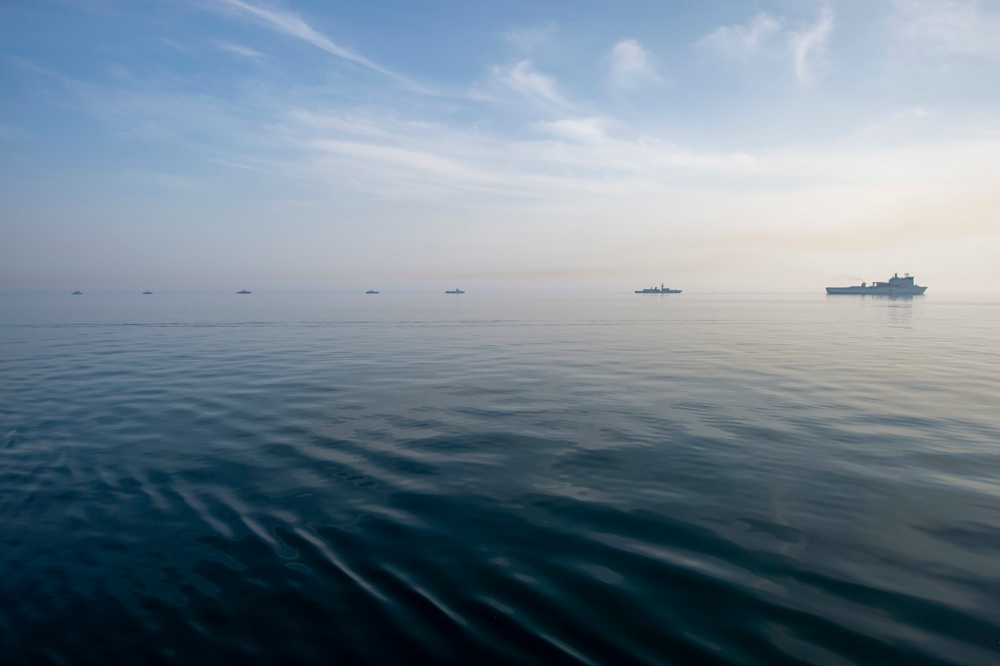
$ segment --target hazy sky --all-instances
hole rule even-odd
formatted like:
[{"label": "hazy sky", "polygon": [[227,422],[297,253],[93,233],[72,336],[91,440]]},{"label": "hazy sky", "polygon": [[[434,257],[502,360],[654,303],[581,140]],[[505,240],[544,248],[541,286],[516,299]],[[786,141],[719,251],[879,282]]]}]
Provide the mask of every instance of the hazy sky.
[{"label": "hazy sky", "polygon": [[466,287],[615,290],[663,282],[687,291],[806,291],[908,271],[935,290],[1000,290],[1000,2],[968,0],[552,1],[536,0],[4,0],[0,13],[0,288],[89,288]]}]

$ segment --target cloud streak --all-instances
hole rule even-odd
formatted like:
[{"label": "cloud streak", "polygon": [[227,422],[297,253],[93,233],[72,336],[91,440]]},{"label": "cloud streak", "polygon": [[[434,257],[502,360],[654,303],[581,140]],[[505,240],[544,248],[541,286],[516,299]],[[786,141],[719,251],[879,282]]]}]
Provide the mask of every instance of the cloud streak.
[{"label": "cloud streak", "polygon": [[833,11],[825,7],[814,24],[794,29],[787,19],[764,13],[757,14],[749,23],[719,26],[697,42],[697,46],[732,62],[736,62],[766,54],[776,56],[784,52],[790,56],[796,79],[799,84],[804,86],[812,81],[816,68],[824,61],[828,41],[834,27]]},{"label": "cloud streak", "polygon": [[557,84],[553,78],[536,70],[530,61],[522,60],[510,66],[495,66],[491,68],[490,88],[516,94],[520,98],[538,106],[548,109],[567,109],[570,105],[559,92]]},{"label": "cloud streak", "polygon": [[800,84],[808,83],[811,78],[813,69],[825,56],[827,42],[834,26],[833,13],[829,8],[824,8],[815,24],[802,30],[794,32],[790,35],[789,44],[793,59],[796,77]]},{"label": "cloud streak", "polygon": [[348,48],[341,46],[312,27],[297,14],[266,5],[244,0],[218,0],[220,5],[236,14],[248,17],[263,25],[286,35],[308,43],[332,55],[393,79],[404,80],[402,77]]},{"label": "cloud streak", "polygon": [[264,54],[246,46],[238,44],[217,40],[213,44],[221,50],[246,58],[257,61],[263,58]]}]

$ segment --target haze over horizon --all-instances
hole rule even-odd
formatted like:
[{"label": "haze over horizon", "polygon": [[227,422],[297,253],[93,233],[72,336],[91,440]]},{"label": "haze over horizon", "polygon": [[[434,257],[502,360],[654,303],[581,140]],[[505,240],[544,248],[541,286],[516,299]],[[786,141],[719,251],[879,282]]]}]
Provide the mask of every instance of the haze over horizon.
[{"label": "haze over horizon", "polygon": [[662,283],[690,291],[806,291],[909,272],[932,291],[1000,291],[1000,4],[971,0],[720,1],[703,7],[674,1],[453,3],[224,0],[37,0],[0,6],[0,170],[0,290],[140,289],[389,288],[628,289]]}]

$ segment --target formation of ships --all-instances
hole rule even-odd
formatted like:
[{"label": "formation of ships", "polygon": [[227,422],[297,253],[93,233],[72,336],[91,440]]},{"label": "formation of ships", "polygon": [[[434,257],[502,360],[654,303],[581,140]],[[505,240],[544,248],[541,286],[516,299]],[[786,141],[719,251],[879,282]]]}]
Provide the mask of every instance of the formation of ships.
[{"label": "formation of ships", "polygon": [[[887,281],[876,281],[870,284],[863,282],[859,285],[843,287],[826,287],[826,294],[831,295],[880,295],[897,296],[922,295],[928,287],[915,284],[915,278],[906,273],[902,278],[896,273]],[[662,282],[659,287],[654,286],[633,291],[637,294],[680,294],[683,290],[668,288]],[[467,293],[457,287],[453,290],[446,290],[444,294],[462,294]],[[364,292],[369,295],[380,294],[378,290],[370,289]],[[242,295],[251,294],[249,290],[243,289],[235,293]],[[82,295],[82,291],[76,290],[71,295]],[[154,293],[148,290],[141,293],[145,295]]]}]

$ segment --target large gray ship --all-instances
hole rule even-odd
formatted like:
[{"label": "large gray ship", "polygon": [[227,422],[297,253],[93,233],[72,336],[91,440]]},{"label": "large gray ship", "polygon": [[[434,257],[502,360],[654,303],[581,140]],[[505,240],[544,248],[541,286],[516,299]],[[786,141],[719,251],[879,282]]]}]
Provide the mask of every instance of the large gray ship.
[{"label": "large gray ship", "polygon": [[839,287],[826,287],[827,294],[836,295],[846,294],[853,295],[889,295],[893,296],[916,295],[922,295],[928,287],[916,285],[913,277],[906,273],[903,278],[895,274],[886,282],[876,281],[869,285],[864,282],[857,286]]}]

